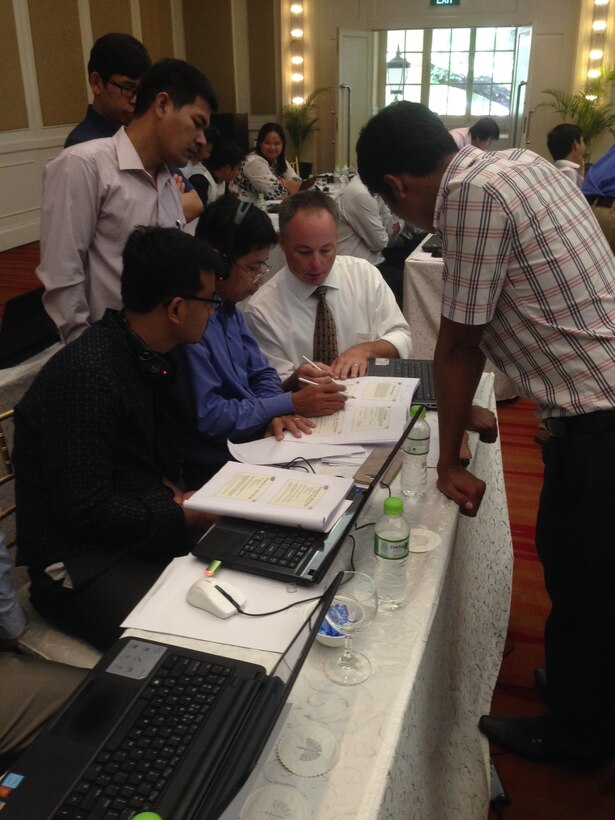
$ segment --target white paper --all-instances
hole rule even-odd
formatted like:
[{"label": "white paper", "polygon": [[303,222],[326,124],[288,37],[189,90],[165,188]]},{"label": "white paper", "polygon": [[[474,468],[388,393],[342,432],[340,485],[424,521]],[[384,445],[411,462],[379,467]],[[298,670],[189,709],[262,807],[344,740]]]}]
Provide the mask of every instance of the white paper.
[{"label": "white paper", "polygon": [[352,402],[401,405],[407,408],[411,406],[413,396],[419,383],[419,379],[411,378],[376,376],[365,376],[353,379],[347,379],[340,383],[346,386],[347,394],[353,397]]},{"label": "white paper", "polygon": [[[205,565],[193,556],[183,556],[173,560],[152,588],[121,624],[122,628],[138,629],[225,644],[281,653],[317,602],[301,604],[277,615],[254,618],[238,614],[224,620],[189,604],[186,599],[189,588],[203,576]],[[223,567],[216,572],[215,577],[229,582],[246,594],[246,602],[242,608],[249,612],[273,611],[294,602],[322,595],[325,585],[319,585],[308,588],[234,571]]]},{"label": "white paper", "polygon": [[321,459],[331,456],[346,456],[354,454],[365,457],[365,450],[359,445],[350,444],[346,445],[324,443],[320,442],[313,444],[309,441],[310,436],[302,436],[301,440],[294,439],[278,441],[273,437],[268,437],[253,441],[239,444],[228,441],[229,452],[239,462],[250,464],[271,465],[288,464],[297,458],[308,459]]},{"label": "white paper", "polygon": [[[335,443],[339,444],[358,443],[364,444],[397,443],[407,423],[407,405],[378,405],[349,400],[343,410],[329,416],[312,419],[317,425],[310,437],[311,443]],[[291,438],[290,434],[286,431],[285,439]],[[299,445],[304,439],[296,440]]]},{"label": "white paper", "polygon": [[352,479],[261,465],[246,465],[235,462],[227,462],[208,482],[183,503],[185,507],[205,512],[231,515],[249,520],[301,527],[321,532],[328,531],[342,513],[345,499],[352,485]]}]

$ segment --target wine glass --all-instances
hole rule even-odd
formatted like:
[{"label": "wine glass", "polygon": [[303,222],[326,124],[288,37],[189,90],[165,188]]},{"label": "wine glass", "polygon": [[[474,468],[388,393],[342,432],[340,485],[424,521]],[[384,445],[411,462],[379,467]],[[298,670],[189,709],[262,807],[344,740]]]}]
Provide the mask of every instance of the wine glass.
[{"label": "wine glass", "polygon": [[374,620],[378,609],[378,600],[376,584],[370,576],[360,572],[346,571],[334,599],[325,616],[326,623],[344,636],[344,648],[341,654],[329,658],[325,664],[325,672],[330,679],[344,685],[358,684],[368,679],[372,671],[371,662],[366,656],[353,650],[352,641],[354,633],[364,629]]}]

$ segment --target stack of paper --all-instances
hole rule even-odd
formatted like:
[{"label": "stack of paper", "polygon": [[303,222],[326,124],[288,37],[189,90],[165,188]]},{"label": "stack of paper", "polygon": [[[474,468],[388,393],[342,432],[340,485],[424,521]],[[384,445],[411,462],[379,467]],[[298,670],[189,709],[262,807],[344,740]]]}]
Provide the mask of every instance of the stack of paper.
[{"label": "stack of paper", "polygon": [[352,479],[334,476],[313,474],[262,465],[248,465],[235,462],[227,462],[212,479],[190,497],[183,505],[188,508],[210,513],[224,514],[250,520],[299,527],[324,532],[328,531],[351,503],[345,499],[352,486]]}]

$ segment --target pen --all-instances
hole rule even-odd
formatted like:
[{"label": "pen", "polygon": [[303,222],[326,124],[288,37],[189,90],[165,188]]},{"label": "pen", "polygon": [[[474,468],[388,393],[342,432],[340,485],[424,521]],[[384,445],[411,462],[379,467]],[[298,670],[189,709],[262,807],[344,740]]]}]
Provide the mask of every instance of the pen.
[{"label": "pen", "polygon": [[[322,386],[317,383],[308,379],[302,377],[298,377],[298,381],[309,385]],[[346,395],[345,398],[347,399],[351,399],[354,397],[351,395]],[[340,384],[340,382],[333,382],[336,384]]]},{"label": "pen", "polygon": [[307,356],[303,355],[302,356],[303,359],[317,370],[324,373],[325,371],[309,358]]},{"label": "pen", "polygon": [[221,560],[213,560],[204,572],[207,577],[212,577],[217,570],[221,565]]}]

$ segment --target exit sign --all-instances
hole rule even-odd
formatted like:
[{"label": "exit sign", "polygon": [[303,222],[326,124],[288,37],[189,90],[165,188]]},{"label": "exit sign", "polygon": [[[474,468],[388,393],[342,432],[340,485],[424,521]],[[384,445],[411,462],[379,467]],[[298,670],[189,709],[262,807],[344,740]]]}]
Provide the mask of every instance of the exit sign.
[{"label": "exit sign", "polygon": [[460,0],[430,0],[430,6],[460,6]]}]

